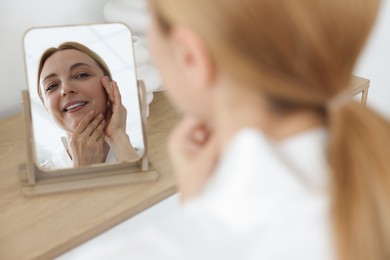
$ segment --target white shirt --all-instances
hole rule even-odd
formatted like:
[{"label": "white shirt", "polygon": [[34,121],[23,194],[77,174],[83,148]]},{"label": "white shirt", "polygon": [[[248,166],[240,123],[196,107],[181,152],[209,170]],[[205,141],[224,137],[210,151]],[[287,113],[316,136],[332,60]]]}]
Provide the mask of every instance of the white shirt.
[{"label": "white shirt", "polygon": [[325,260],[334,259],[334,250],[330,212],[329,170],[326,158],[326,148],[327,134],[325,129],[318,129],[309,131],[279,143],[271,141],[258,131],[250,129],[246,129],[237,134],[233,139],[222,157],[215,173],[199,196],[185,203],[179,211],[172,214],[172,219],[161,222],[157,218],[155,225],[146,227],[141,232],[129,234],[127,239],[114,239],[109,243],[88,252],[80,252],[78,259],[165,259],[169,260],[210,259],[270,259],[274,260],[307,259]]}]

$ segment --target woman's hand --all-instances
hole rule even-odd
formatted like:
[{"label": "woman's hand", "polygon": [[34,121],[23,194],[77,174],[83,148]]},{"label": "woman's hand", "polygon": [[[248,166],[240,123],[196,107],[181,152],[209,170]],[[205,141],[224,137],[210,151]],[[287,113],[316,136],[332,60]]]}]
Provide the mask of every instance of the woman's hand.
[{"label": "woman's hand", "polygon": [[111,138],[117,134],[125,133],[126,125],[126,121],[127,111],[125,107],[122,103],[121,97],[117,83],[114,81],[110,82],[108,77],[103,77],[101,80],[102,85],[106,91],[109,103],[109,106],[106,113],[105,117],[107,121],[106,134],[107,138]]},{"label": "woman's hand", "polygon": [[218,158],[217,151],[218,152],[216,138],[207,126],[201,122],[193,118],[188,118],[183,119],[171,134],[168,145],[171,162],[177,179],[181,200],[183,201],[195,196],[201,191],[213,172]]},{"label": "woman's hand", "polygon": [[131,161],[136,158],[138,158],[138,156],[130,141],[130,139],[126,132],[126,123],[127,111],[125,107],[122,103],[121,97],[117,83],[114,81],[110,82],[107,76],[101,79],[102,85],[106,91],[109,102],[109,106],[106,113],[107,126],[105,132],[106,136],[106,140],[109,145],[113,150],[117,161],[119,162],[126,161]]},{"label": "woman's hand", "polygon": [[81,120],[77,127],[68,140],[68,145],[69,153],[72,158],[75,167],[83,166],[92,164],[97,163],[101,163],[105,161],[106,154],[104,150],[104,139],[105,135],[104,131],[105,123],[104,116],[101,114],[94,117],[94,113],[95,112],[91,111]]}]

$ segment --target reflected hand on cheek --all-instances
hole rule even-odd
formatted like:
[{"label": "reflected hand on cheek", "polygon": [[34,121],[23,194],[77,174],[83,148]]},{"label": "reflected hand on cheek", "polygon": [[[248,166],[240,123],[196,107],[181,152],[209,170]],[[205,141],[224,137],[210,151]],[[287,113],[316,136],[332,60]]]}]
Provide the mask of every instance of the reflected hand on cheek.
[{"label": "reflected hand on cheek", "polygon": [[78,125],[75,130],[70,136],[68,143],[69,151],[68,151],[73,161],[75,167],[88,165],[96,163],[100,163],[104,162],[108,151],[105,147],[104,136],[105,138],[104,128],[106,124],[103,115],[100,114],[94,117],[94,111],[91,111],[82,119]]},{"label": "reflected hand on cheek", "polygon": [[126,121],[127,111],[122,102],[121,97],[117,83],[114,81],[110,82],[107,76],[101,79],[102,85],[107,95],[109,103],[105,117],[106,117],[107,123],[106,134],[108,138],[112,138],[115,134],[122,134],[126,132]]}]

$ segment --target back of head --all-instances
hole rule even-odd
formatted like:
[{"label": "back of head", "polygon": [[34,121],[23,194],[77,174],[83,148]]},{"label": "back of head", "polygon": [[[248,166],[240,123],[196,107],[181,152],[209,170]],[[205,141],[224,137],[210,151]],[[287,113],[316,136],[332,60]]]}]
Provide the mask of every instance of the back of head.
[{"label": "back of head", "polygon": [[257,85],[272,97],[290,102],[321,104],[348,85],[354,65],[375,20],[378,7],[378,0],[348,0],[344,1],[330,0],[305,0],[292,2],[288,0],[256,0],[229,1],[221,0],[209,1],[203,0],[195,1],[187,1],[163,0],[154,2],[159,15],[166,24],[186,24],[190,26],[202,37],[218,65],[225,69],[232,75],[253,85]]},{"label": "back of head", "polygon": [[380,4],[380,0],[303,0],[299,1],[281,0],[196,0],[151,0],[152,4],[162,29],[167,33],[176,24],[186,25],[193,29],[203,40],[216,65],[247,85],[256,87],[268,97],[271,105],[289,109],[303,107],[324,112],[330,133],[329,160],[332,170],[333,219],[339,259],[390,259],[390,168],[390,162],[387,157],[390,153],[390,126],[388,122],[369,109],[353,101],[335,109],[328,110],[327,105],[331,99],[348,88],[354,66],[374,24]]}]

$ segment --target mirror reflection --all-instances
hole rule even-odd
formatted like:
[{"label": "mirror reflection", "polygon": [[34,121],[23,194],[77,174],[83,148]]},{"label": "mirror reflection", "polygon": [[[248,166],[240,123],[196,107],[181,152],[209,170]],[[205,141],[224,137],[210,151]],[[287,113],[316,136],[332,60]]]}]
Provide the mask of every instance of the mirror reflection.
[{"label": "mirror reflection", "polygon": [[26,68],[28,80],[37,164],[47,170],[51,170],[85,166],[101,163],[113,163],[138,160],[143,154],[144,148],[139,99],[136,81],[134,57],[131,33],[124,24],[110,24],[41,28],[32,29],[26,33],[24,40]]}]

